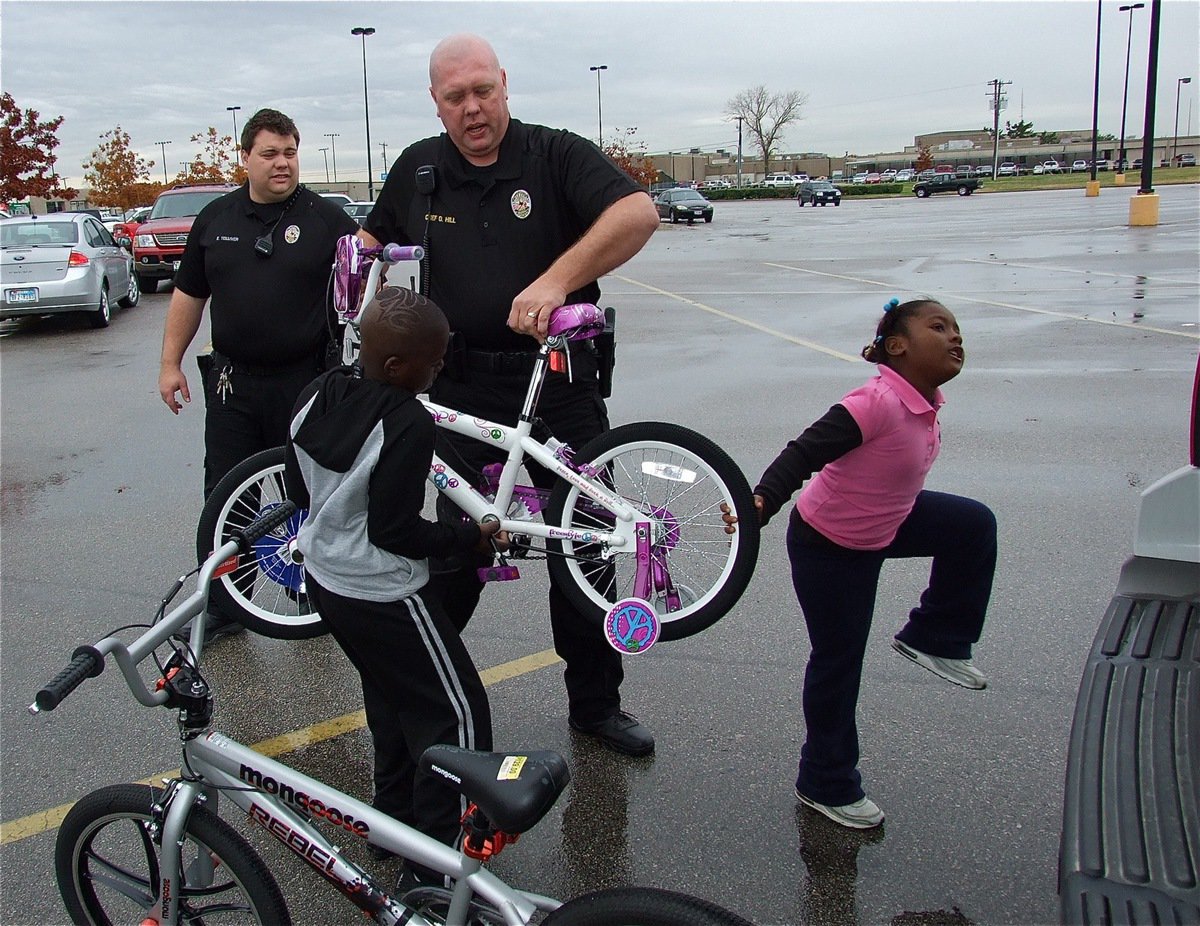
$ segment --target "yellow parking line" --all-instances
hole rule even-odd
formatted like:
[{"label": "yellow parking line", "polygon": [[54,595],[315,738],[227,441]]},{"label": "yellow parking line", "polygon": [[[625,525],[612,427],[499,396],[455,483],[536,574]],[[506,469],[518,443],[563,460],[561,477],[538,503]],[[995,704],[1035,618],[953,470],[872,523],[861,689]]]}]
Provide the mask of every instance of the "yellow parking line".
[{"label": "yellow parking line", "polygon": [[[323,721],[310,726],[261,741],[249,748],[266,756],[274,757],[363,728],[366,723],[365,712],[360,710]],[[75,802],[70,802],[11,821],[0,824],[0,846],[16,842],[57,828]],[[485,686],[489,687],[503,681],[533,672],[558,663],[560,659],[552,648],[483,670],[480,674]],[[162,779],[178,777],[180,769],[172,769],[143,779],[136,783],[160,786]]]}]

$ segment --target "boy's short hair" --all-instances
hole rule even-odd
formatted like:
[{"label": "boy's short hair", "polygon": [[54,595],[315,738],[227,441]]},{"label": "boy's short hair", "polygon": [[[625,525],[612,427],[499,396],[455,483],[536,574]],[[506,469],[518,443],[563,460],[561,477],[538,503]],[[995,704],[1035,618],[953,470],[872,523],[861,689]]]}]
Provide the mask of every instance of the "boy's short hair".
[{"label": "boy's short hair", "polygon": [[439,306],[427,297],[410,289],[394,286],[385,286],[370,300],[364,313],[373,308],[378,312],[379,323],[390,333],[396,335],[397,353],[402,353],[404,346],[423,344],[426,340],[436,336],[443,336],[448,329],[448,321]]}]

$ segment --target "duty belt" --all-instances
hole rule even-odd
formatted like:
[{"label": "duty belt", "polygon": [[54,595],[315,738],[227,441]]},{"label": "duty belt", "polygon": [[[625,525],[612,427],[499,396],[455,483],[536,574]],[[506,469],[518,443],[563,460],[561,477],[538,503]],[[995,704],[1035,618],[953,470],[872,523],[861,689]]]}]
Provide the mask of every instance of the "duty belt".
[{"label": "duty belt", "polygon": [[245,363],[234,359],[214,350],[212,356],[214,369],[218,371],[227,368],[233,373],[246,375],[263,376],[282,375],[311,370],[315,372],[318,368],[316,354],[311,355],[294,361],[273,365]]},{"label": "duty belt", "polygon": [[[466,368],[472,371],[500,374],[527,374],[532,372],[537,356],[537,351],[488,352],[467,349],[463,355]],[[591,340],[571,342],[570,349],[572,354],[583,352],[594,353],[595,349]]]}]

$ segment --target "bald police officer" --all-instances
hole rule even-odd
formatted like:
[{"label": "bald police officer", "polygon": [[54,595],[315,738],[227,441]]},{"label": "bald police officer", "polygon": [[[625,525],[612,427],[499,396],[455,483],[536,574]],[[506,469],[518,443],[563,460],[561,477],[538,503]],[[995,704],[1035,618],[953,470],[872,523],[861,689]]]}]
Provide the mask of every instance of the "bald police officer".
[{"label": "bald police officer", "polygon": [[[447,315],[455,335],[447,365],[430,391],[434,401],[498,422],[516,424],[539,340],[545,337],[552,308],[575,302],[599,302],[598,278],[635,255],[658,226],[658,215],[647,193],[590,142],[570,132],[523,123],[509,117],[506,75],[490,45],[477,35],[454,35],[440,42],[430,57],[430,91],[446,133],[410,145],[395,162],[362,234],[369,243],[394,242],[427,246],[424,286]],[[551,581],[550,614],[556,652],[564,659],[570,726],[627,755],[646,755],[654,751],[654,738],[638,720],[621,709],[619,687],[624,677],[620,658],[605,642],[600,628],[581,615]],[[578,448],[609,427],[594,352],[583,350],[572,358],[573,382],[556,373],[546,381],[538,413],[556,437]],[[482,593],[471,562],[431,580],[441,591],[446,612],[461,629],[468,621]],[[484,465],[500,459],[481,444],[438,431],[440,453],[465,476],[476,478]],[[554,476],[534,465],[529,473],[535,484],[549,488]],[[444,517],[460,514],[439,500]]]}]

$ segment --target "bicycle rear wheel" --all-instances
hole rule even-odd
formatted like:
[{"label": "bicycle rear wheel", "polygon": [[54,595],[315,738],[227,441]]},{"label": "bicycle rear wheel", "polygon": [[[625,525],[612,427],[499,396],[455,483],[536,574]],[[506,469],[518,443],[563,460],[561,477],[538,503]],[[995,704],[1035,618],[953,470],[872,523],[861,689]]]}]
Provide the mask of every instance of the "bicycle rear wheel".
[{"label": "bicycle rear wheel", "polygon": [[[211,584],[210,601],[215,609],[257,633],[276,639],[302,639],[315,637],[328,632],[307,593],[303,566],[294,555],[294,538],[308,511],[300,508],[278,532],[255,542],[253,562],[217,579]],[[244,528],[268,510],[288,499],[283,477],[284,447],[259,452],[238,464],[218,483],[203,506],[197,530],[197,554],[200,561],[228,540],[233,529]]]},{"label": "bicycle rear wheel", "polygon": [[[588,443],[575,455],[576,464],[585,462],[602,473],[598,478],[658,526],[652,552],[653,589],[649,599],[662,623],[660,639],[672,641],[709,628],[735,605],[752,577],[759,546],[759,521],[745,476],[731,458],[712,441],[694,431],[673,424],[648,422],[618,426]],[[607,560],[599,558],[594,544],[550,540],[548,568],[575,606],[591,619],[601,620],[613,601],[634,595],[636,550],[623,550]],[[559,480],[552,493],[545,522],[585,532],[610,529],[612,518],[574,485]],[[735,534],[726,534],[720,505],[725,504],[739,519]]]},{"label": "bicycle rear wheel", "polygon": [[[143,922],[157,906],[161,879],[158,854],[160,835],[155,831],[151,805],[162,798],[163,791],[142,785],[122,784],[102,788],[77,801],[60,826],[55,848],[55,869],[60,892],[72,921],[83,926],[112,926]],[[291,922],[284,898],[264,862],[235,830],[208,810],[198,806],[192,809],[187,825],[183,847],[181,884],[177,885],[181,921],[192,923],[287,925]],[[201,878],[199,860],[207,854],[215,865],[211,881]]]},{"label": "bicycle rear wheel", "polygon": [[595,891],[569,901],[542,920],[542,926],[753,926],[747,920],[705,900],[673,892],[650,888],[629,887]]}]

